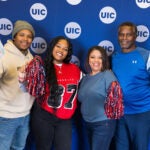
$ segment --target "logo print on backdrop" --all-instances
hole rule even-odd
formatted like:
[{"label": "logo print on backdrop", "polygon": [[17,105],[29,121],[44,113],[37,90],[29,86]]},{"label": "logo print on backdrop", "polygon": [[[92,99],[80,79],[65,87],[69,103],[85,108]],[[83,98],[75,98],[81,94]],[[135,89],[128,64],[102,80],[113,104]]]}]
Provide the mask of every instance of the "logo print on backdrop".
[{"label": "logo print on backdrop", "polygon": [[69,4],[74,5],[78,5],[82,0],[66,0]]},{"label": "logo print on backdrop", "polygon": [[106,24],[109,24],[115,21],[116,17],[116,12],[114,8],[108,6],[103,8],[102,8],[99,13],[99,17],[102,22]]},{"label": "logo print on backdrop", "polygon": [[70,62],[70,63],[77,64],[75,65],[80,66],[80,61],[77,56],[73,55],[72,56]]},{"label": "logo print on backdrop", "polygon": [[12,22],[9,20],[5,18],[1,18],[0,21],[0,34],[3,35],[8,35],[12,32],[13,28]]},{"label": "logo print on backdrop", "polygon": [[103,40],[105,41],[101,41],[98,45],[103,47],[106,51],[108,56],[109,56],[113,53],[114,49],[114,45],[112,44],[113,43],[107,40]]},{"label": "logo print on backdrop", "polygon": [[45,40],[43,38],[39,37],[35,37],[31,45],[31,50],[36,53],[39,54],[41,54],[45,52],[47,48],[47,44]]},{"label": "logo print on backdrop", "polygon": [[36,3],[32,5],[30,9],[30,15],[31,15],[33,19],[37,20],[41,20],[45,19],[45,18],[47,15],[47,10],[45,6],[43,4],[39,3]]},{"label": "logo print on backdrop", "polygon": [[146,41],[149,37],[149,31],[147,27],[143,25],[138,25],[137,27],[138,31],[138,35],[136,39],[137,42],[142,42]]},{"label": "logo print on backdrop", "polygon": [[68,38],[73,39],[75,39],[79,37],[81,33],[81,28],[79,24],[75,22],[71,22],[67,24],[66,25],[64,29],[65,34]]},{"label": "logo print on backdrop", "polygon": [[144,9],[150,7],[150,0],[136,0],[136,2],[137,6]]}]

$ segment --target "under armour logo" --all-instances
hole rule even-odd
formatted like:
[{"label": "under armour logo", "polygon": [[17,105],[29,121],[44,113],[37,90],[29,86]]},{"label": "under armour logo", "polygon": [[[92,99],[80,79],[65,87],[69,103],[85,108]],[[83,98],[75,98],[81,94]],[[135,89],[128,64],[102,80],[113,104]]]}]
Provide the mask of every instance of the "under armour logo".
[{"label": "under armour logo", "polygon": [[133,65],[134,64],[137,64],[137,60],[132,60]]}]

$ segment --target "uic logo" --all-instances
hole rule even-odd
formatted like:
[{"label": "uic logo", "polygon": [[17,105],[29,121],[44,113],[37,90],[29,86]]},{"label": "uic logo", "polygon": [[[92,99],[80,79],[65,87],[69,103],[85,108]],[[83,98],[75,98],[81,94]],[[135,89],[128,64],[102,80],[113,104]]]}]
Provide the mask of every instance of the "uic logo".
[{"label": "uic logo", "polygon": [[116,17],[116,12],[114,8],[108,6],[103,8],[102,8],[99,13],[99,17],[102,22],[108,24],[109,24],[115,21]]},{"label": "uic logo", "polygon": [[66,0],[69,4],[74,5],[78,5],[82,0]]},{"label": "uic logo", "polygon": [[44,53],[45,52],[47,48],[47,44],[45,40],[43,38],[39,37],[35,37],[31,45],[31,47],[32,51],[38,54]]},{"label": "uic logo", "polygon": [[9,24],[0,24],[0,30],[11,30],[12,28],[13,27]]},{"label": "uic logo", "polygon": [[75,39],[79,37],[81,33],[81,28],[79,24],[75,22],[71,22],[67,24],[66,25],[64,29],[64,31],[67,37],[71,39]]},{"label": "uic logo", "polygon": [[140,3],[150,3],[150,0],[136,0]]},{"label": "uic logo", "polygon": [[6,18],[1,18],[0,21],[0,34],[3,35],[8,35],[12,32],[13,26],[11,21]]},{"label": "uic logo", "polygon": [[139,5],[137,6],[144,9],[150,7],[150,0],[136,0],[136,4]]},{"label": "uic logo", "polygon": [[98,45],[103,47],[106,51],[108,56],[109,56],[113,53],[114,49],[114,45],[112,44],[113,43],[107,40],[103,40],[105,41],[101,41]]},{"label": "uic logo", "polygon": [[45,6],[42,4],[40,3],[36,3],[32,5],[30,9],[30,15],[36,20],[41,20],[45,19],[45,18],[47,15],[47,10]]},{"label": "uic logo", "polygon": [[149,31],[147,27],[143,25],[139,25],[137,26],[138,32],[136,40],[138,42],[142,42],[146,41],[149,37]]}]

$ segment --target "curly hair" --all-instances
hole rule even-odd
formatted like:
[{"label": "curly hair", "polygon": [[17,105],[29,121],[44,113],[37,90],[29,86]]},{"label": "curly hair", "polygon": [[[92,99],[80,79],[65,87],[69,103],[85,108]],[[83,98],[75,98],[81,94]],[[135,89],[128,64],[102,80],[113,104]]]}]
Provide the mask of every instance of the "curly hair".
[{"label": "curly hair", "polygon": [[68,53],[66,57],[63,61],[63,63],[69,63],[71,59],[71,56],[73,52],[72,51],[72,45],[70,41],[66,37],[62,36],[58,36],[54,38],[53,38],[49,44],[46,52],[46,56],[44,60],[44,65],[46,77],[46,79],[50,86],[51,85],[57,85],[57,79],[55,70],[53,62],[54,59],[53,54],[53,50],[56,44],[61,40],[66,40],[68,44]]}]

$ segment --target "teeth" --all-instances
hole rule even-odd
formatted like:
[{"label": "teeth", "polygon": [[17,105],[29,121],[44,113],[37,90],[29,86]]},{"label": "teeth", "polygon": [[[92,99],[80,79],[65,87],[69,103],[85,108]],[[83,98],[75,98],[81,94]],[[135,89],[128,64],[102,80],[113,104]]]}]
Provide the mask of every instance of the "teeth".
[{"label": "teeth", "polygon": [[26,46],[28,44],[26,43],[22,43],[23,46]]},{"label": "teeth", "polygon": [[100,64],[93,64],[94,66],[98,66]]},{"label": "teeth", "polygon": [[127,44],[129,42],[125,41],[120,42],[123,44]]},{"label": "teeth", "polygon": [[62,54],[61,53],[57,53],[57,55],[62,56]]}]

